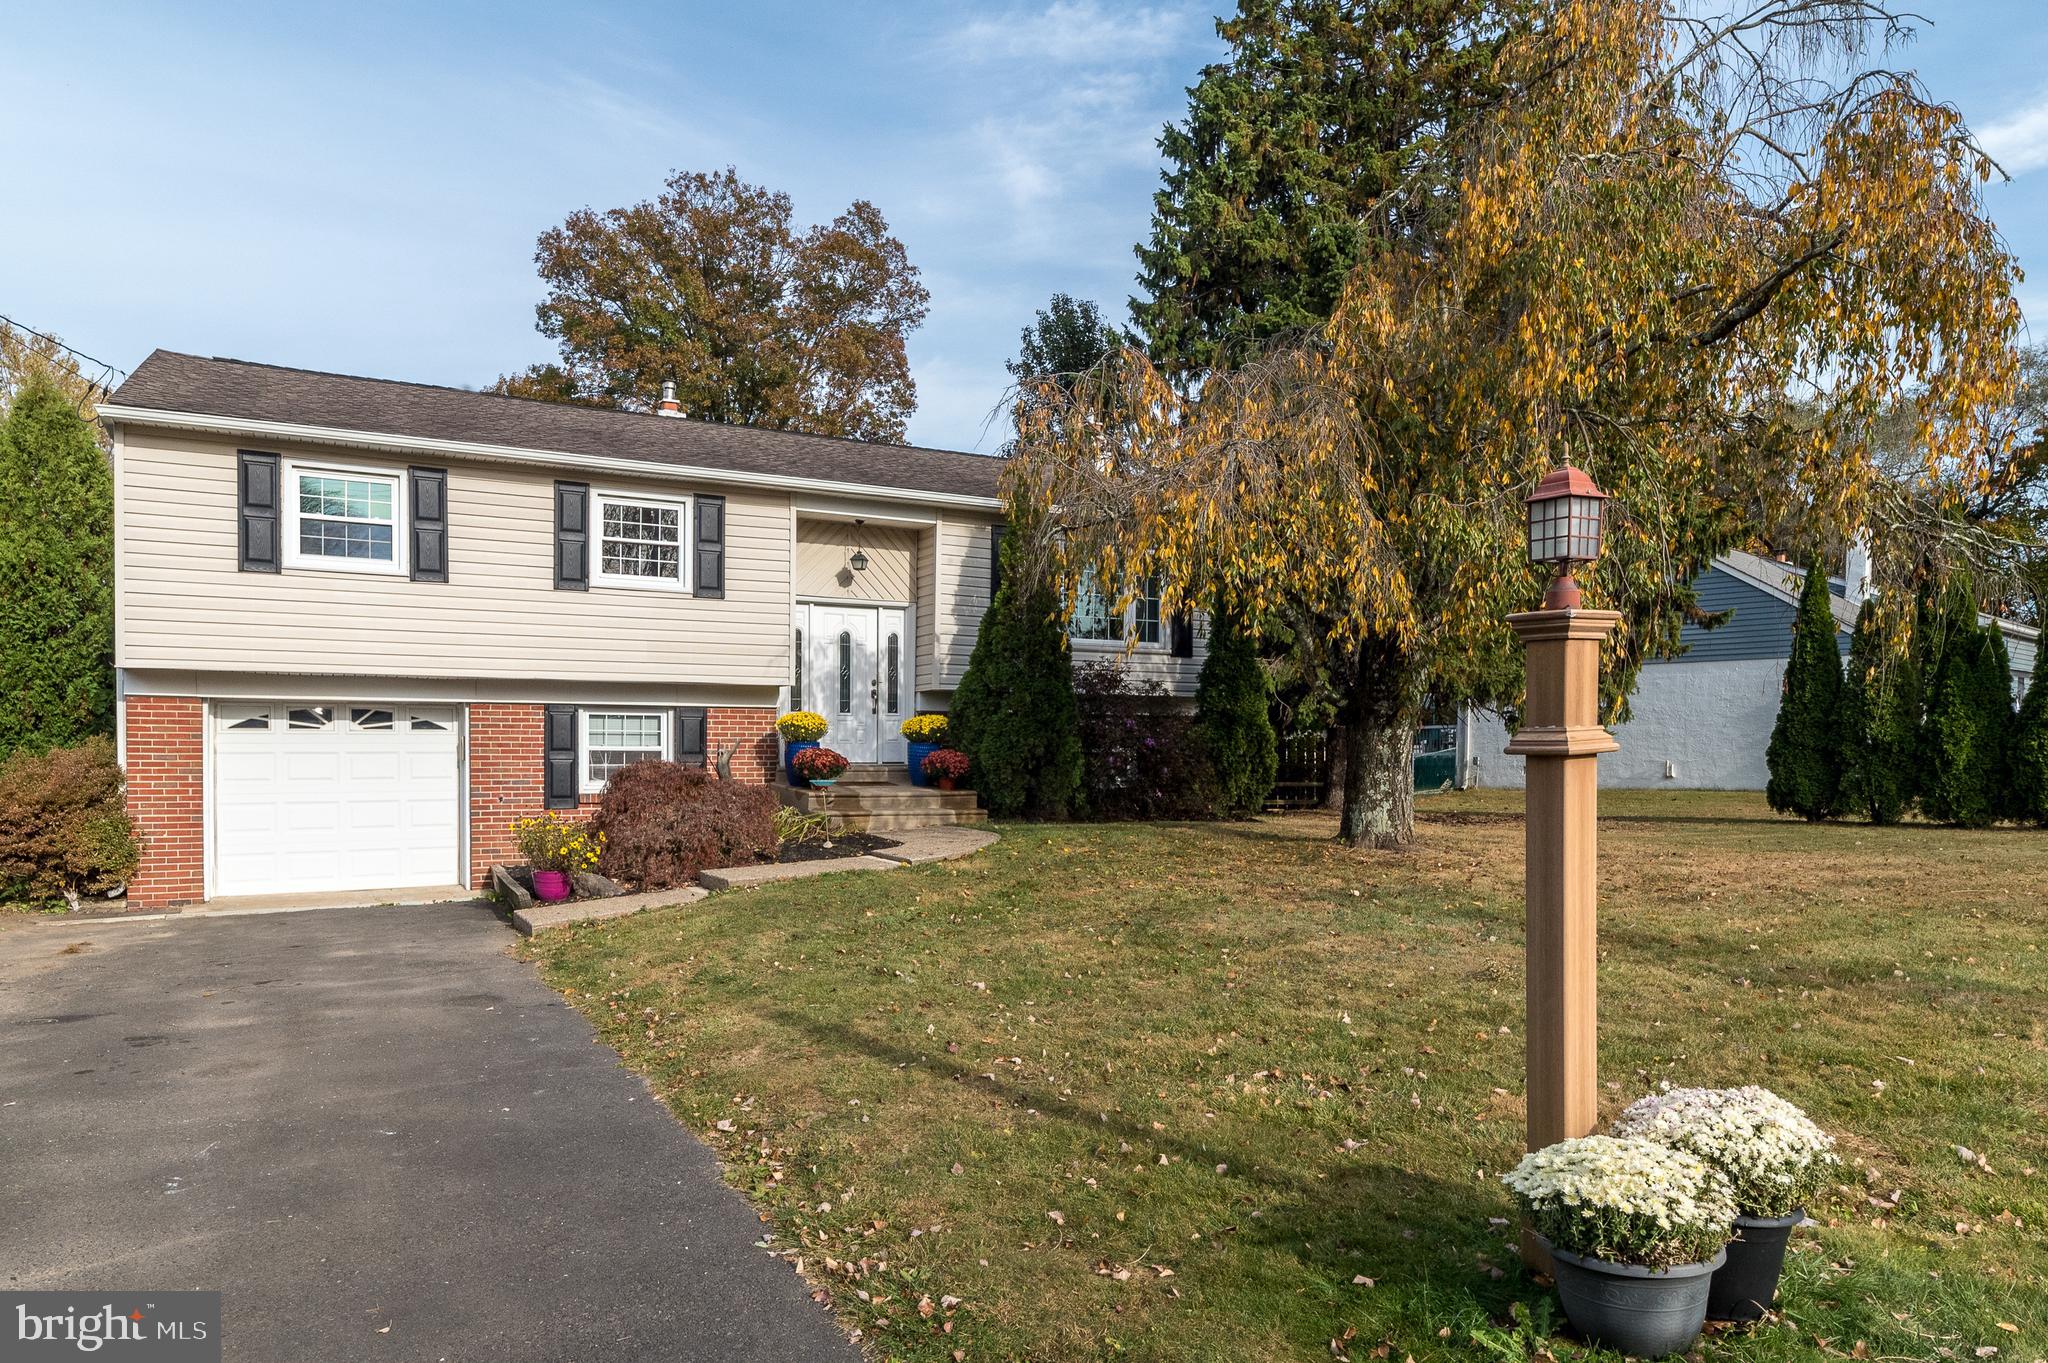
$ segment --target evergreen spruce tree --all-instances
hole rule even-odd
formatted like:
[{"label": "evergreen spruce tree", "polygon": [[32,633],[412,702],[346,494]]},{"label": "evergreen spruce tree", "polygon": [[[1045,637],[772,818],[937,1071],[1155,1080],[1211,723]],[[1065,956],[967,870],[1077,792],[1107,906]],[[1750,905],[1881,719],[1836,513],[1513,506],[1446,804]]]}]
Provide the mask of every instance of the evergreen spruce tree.
[{"label": "evergreen spruce tree", "polygon": [[113,730],[112,642],[112,486],[110,465],[90,423],[67,396],[46,379],[36,378],[16,394],[0,427],[0,754],[70,745]]},{"label": "evergreen spruce tree", "polygon": [[1083,761],[1071,661],[1057,600],[1044,574],[1027,581],[1015,562],[1018,534],[1005,536],[1000,589],[982,621],[976,643],[949,710],[949,743],[972,759],[970,779],[996,817],[1065,818],[1073,814],[1082,791]]},{"label": "evergreen spruce tree", "polygon": [[1865,600],[1859,611],[1843,686],[1840,806],[1859,811],[1876,824],[1896,824],[1911,805],[1918,737],[1919,688],[1911,657],[1888,660],[1875,601]]},{"label": "evergreen spruce tree", "polygon": [[1930,818],[1967,827],[1986,827],[1999,816],[2003,802],[1998,788],[2005,732],[2009,721],[2009,673],[2000,668],[1997,646],[1987,631],[1971,624],[1966,632],[1960,631],[1938,670],[1938,680],[1929,705],[1924,737],[1927,771],[1921,806]]},{"label": "evergreen spruce tree", "polygon": [[2013,791],[2013,817],[2048,827],[2048,684],[2044,684],[2043,670],[2038,654],[2032,678],[2016,717],[2010,752],[2009,766]]},{"label": "evergreen spruce tree", "polygon": [[1215,772],[1220,793],[1218,812],[1229,817],[1248,817],[1262,810],[1277,777],[1278,744],[1271,720],[1271,686],[1243,623],[1220,608],[1211,618],[1207,657],[1201,670],[1196,695],[1196,733]]},{"label": "evergreen spruce tree", "polygon": [[1316,326],[1329,317],[1351,268],[1361,260],[1372,235],[1366,226],[1379,199],[1449,139],[1444,131],[1503,93],[1497,50],[1549,8],[1526,0],[1412,0],[1400,5],[1324,0],[1239,0],[1236,14],[1216,22],[1228,52],[1190,87],[1187,116],[1159,139],[1165,163],[1149,241],[1137,247],[1144,298],[1131,300],[1133,318],[1156,362],[1174,374],[1237,361],[1265,338]]},{"label": "evergreen spruce tree", "polygon": [[1769,776],[1766,793],[1771,808],[1813,820],[1825,819],[1838,809],[1841,743],[1838,736],[1842,696],[1842,667],[1825,572],[1816,565],[1809,566],[1798,607],[1780,711],[1766,751]]}]

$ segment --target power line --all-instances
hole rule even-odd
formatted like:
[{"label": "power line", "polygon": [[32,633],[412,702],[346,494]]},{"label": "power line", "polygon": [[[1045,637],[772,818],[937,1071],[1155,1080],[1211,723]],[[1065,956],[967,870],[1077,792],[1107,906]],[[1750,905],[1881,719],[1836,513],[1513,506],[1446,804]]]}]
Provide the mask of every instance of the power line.
[{"label": "power line", "polygon": [[[117,375],[125,379],[128,374],[126,370],[91,356],[46,333],[18,322],[4,314],[0,314],[0,323],[14,330],[36,338],[74,357],[72,368],[80,379],[104,394],[111,393],[111,386],[107,381],[108,376]],[[88,377],[75,361],[82,360],[98,368],[101,376],[97,379]]]}]

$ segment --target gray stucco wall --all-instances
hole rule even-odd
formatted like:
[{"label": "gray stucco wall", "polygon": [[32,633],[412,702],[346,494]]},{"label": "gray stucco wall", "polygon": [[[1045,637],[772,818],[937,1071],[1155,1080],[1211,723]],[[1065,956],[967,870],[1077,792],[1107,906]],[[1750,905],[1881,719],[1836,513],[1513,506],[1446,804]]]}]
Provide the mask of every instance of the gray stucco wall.
[{"label": "gray stucco wall", "polygon": [[[1600,757],[1600,786],[1611,788],[1654,788],[1762,789],[1768,780],[1765,752],[1780,704],[1785,658],[1648,663],[1632,702],[1632,720],[1613,730],[1621,750]],[[1465,784],[1507,788],[1524,786],[1524,759],[1502,752],[1510,735],[1497,714],[1472,710],[1467,716]]]}]

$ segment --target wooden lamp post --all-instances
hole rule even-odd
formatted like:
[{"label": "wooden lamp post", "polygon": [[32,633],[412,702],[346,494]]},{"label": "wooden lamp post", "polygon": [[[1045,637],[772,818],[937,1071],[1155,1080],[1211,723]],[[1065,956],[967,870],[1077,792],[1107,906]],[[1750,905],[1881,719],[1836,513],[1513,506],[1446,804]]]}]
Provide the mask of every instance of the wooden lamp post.
[{"label": "wooden lamp post", "polygon": [[[1585,610],[1572,568],[1599,556],[1605,495],[1584,472],[1567,465],[1547,475],[1527,500],[1530,561],[1553,566],[1556,574],[1540,609],[1508,617],[1526,649],[1526,721],[1505,750],[1526,758],[1526,1136],[1529,1150],[1590,1133],[1597,1121],[1596,884],[1597,757],[1619,746],[1598,721],[1600,648],[1620,614]],[[1521,1253],[1532,1268],[1549,1272],[1548,1258],[1525,1231]]]}]

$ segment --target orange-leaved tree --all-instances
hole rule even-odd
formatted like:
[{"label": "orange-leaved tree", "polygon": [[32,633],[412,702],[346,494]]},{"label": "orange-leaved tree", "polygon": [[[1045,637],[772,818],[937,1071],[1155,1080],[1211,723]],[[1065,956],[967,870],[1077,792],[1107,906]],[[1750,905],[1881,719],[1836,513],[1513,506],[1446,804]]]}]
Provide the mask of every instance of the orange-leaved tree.
[{"label": "orange-leaved tree", "polygon": [[1907,391],[1917,392],[1918,447],[1944,476],[1980,466],[1994,440],[1979,415],[2012,385],[2016,266],[1983,212],[1980,186],[1995,171],[1955,112],[1876,60],[1902,29],[1877,0],[1752,0],[1720,17],[1680,0],[1473,1],[1504,24],[1497,91],[1481,106],[1409,134],[1425,141],[1365,225],[1374,236],[1327,327],[1238,367],[1178,381],[1127,349],[1069,392],[1040,391],[1017,406],[1020,433],[1006,483],[1040,571],[1130,585],[1156,573],[1166,608],[1214,601],[1315,643],[1339,694],[1346,753],[1341,838],[1355,846],[1397,847],[1413,837],[1409,746],[1426,695],[1514,704],[1521,664],[1505,615],[1536,605],[1543,583],[1525,561],[1522,498],[1552,465],[1576,463],[1613,494],[1606,555],[1585,579],[1589,604],[1624,613],[1607,669],[1618,708],[1643,660],[1674,650],[1694,576],[1766,508],[1796,501],[1805,515],[1846,533],[1860,522],[1877,476],[1873,425]]},{"label": "orange-leaved tree", "polygon": [[560,343],[561,360],[499,379],[497,390],[519,396],[651,410],[664,380],[674,380],[685,412],[705,419],[900,443],[917,399],[907,360],[906,338],[926,317],[929,296],[902,245],[873,204],[858,200],[830,223],[797,231],[789,195],[744,182],[729,168],[714,174],[676,172],[656,199],[604,212],[579,210],[540,237],[535,260],[549,295],[536,309],[540,330]]}]

